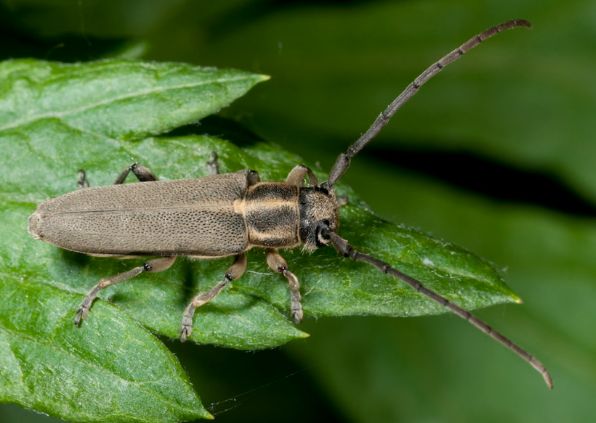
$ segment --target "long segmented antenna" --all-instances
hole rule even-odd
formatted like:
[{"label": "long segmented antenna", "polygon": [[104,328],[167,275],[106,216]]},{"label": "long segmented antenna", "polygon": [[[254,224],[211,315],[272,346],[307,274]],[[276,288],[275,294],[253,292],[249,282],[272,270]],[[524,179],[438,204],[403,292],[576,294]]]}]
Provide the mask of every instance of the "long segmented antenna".
[{"label": "long segmented antenna", "polygon": [[443,68],[457,60],[466,53],[484,41],[503,31],[520,27],[531,27],[531,23],[526,20],[520,19],[515,19],[492,27],[473,37],[437,61],[426,69],[398,95],[376,119],[365,133],[361,135],[359,139],[350,146],[345,153],[340,154],[330,172],[326,185],[329,189],[340,179],[347,170],[350,164],[351,159],[370,142],[389,121],[396,112],[411,98],[412,98],[425,83],[440,72]]},{"label": "long segmented antenna", "polygon": [[443,306],[456,315],[467,321],[478,329],[516,354],[531,365],[534,369],[540,373],[549,389],[553,389],[553,384],[551,376],[543,364],[535,357],[523,349],[515,343],[494,329],[486,323],[444,297],[424,286],[421,282],[394,268],[379,259],[357,251],[345,240],[327,228],[321,233],[325,238],[329,239],[337,251],[342,255],[357,261],[365,262],[373,266],[382,272],[390,275],[401,280],[418,292],[428,297]]}]

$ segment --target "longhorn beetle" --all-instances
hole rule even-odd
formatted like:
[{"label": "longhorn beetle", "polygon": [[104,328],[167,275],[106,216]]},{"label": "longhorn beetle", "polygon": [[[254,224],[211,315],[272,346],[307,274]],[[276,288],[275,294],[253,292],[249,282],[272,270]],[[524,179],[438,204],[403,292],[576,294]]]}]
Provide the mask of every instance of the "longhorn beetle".
[{"label": "longhorn beetle", "polygon": [[[355,249],[337,233],[340,203],[333,188],[349,167],[351,159],[371,141],[402,105],[415,95],[424,84],[444,68],[484,41],[502,31],[531,25],[527,20],[512,20],[495,26],[473,37],[427,68],[397,96],[377,118],[366,132],[343,153],[339,155],[329,174],[328,180],[320,184],[312,171],[303,165],[297,165],[292,169],[284,182],[261,182],[257,172],[250,170],[218,175],[215,155],[209,163],[215,174],[197,179],[160,181],[145,167],[135,163],[123,171],[112,186],[90,188],[83,170],[79,176],[79,190],[49,200],[41,204],[29,219],[29,231],[33,237],[56,245],[61,248],[91,255],[119,257],[158,256],[131,270],[101,280],[88,292],[75,316],[75,323],[78,327],[87,316],[92,304],[102,289],[127,280],[146,272],[161,272],[172,266],[178,256],[201,258],[236,257],[222,280],[207,292],[198,293],[183,312],[180,337],[183,342],[191,335],[195,310],[215,298],[226,286],[243,275],[247,268],[247,251],[253,247],[265,248],[268,267],[288,280],[291,302],[291,314],[294,322],[299,323],[303,316],[299,281],[277,250],[302,246],[311,251],[330,244],[344,257],[364,262],[404,282],[420,293],[442,305],[518,355],[540,373],[549,388],[553,386],[551,376],[540,361],[513,342],[470,313],[389,264]],[[143,183],[123,184],[131,171]],[[303,183],[308,177],[309,185]]]}]

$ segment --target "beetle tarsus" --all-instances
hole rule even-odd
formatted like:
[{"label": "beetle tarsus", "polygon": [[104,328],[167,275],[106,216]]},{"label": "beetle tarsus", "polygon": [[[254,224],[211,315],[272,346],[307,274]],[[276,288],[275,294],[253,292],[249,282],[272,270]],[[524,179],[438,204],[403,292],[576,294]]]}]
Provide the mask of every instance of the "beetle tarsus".
[{"label": "beetle tarsus", "polygon": [[185,310],[182,318],[180,338],[181,342],[185,342],[187,338],[191,336],[193,325],[193,319],[196,309],[211,301],[214,298],[233,280],[231,279],[226,272],[226,277],[209,291],[200,293],[196,296],[192,300]]},{"label": "beetle tarsus", "polygon": [[186,308],[183,316],[180,334],[180,342],[184,342],[191,336],[193,328],[193,318],[195,307],[190,310],[192,303]]},{"label": "beetle tarsus", "polygon": [[234,280],[238,279],[245,273],[247,266],[247,258],[245,253],[236,256],[234,263],[227,270],[224,275],[224,280],[218,283],[208,291],[197,294],[187,306],[184,312],[181,325],[180,338],[181,342],[185,342],[192,333],[193,323],[193,317],[196,309],[211,301],[228,285]]},{"label": "beetle tarsus", "polygon": [[286,269],[282,273],[283,275],[288,281],[290,291],[291,303],[291,314],[293,322],[296,324],[300,323],[302,320],[304,315],[303,308],[301,303],[301,299],[300,286],[298,279],[293,273]]},{"label": "beetle tarsus", "polygon": [[175,261],[176,257],[166,257],[150,260],[142,265],[133,268],[128,271],[120,273],[109,278],[102,279],[89,291],[78,310],[76,314],[74,322],[76,326],[80,327],[81,323],[87,316],[93,303],[96,299],[99,292],[106,287],[122,282],[135,277],[144,272],[158,272],[163,271],[172,266]]},{"label": "beetle tarsus", "polygon": [[81,327],[82,322],[87,316],[89,309],[89,308],[84,309],[82,305],[77,311],[74,320],[74,325],[78,327]]},{"label": "beetle tarsus", "polygon": [[80,169],[78,172],[78,176],[77,187],[79,189],[87,188],[90,186],[86,173],[84,169]]},{"label": "beetle tarsus", "polygon": [[122,171],[115,180],[114,184],[117,185],[124,183],[128,175],[132,172],[140,182],[147,182],[156,181],[158,178],[147,168],[137,163],[133,163]]},{"label": "beetle tarsus", "polygon": [[292,306],[291,311],[292,319],[295,324],[299,324],[302,320],[304,315],[302,306],[299,300],[295,303],[292,300]]},{"label": "beetle tarsus", "polygon": [[74,321],[75,326],[80,327],[82,323],[87,317],[91,307],[96,298],[99,291],[109,284],[109,279],[102,279],[99,283],[90,290],[84,299],[76,313]]},{"label": "beetle tarsus", "polygon": [[300,284],[296,275],[289,271],[287,263],[283,257],[274,249],[268,249],[266,258],[268,266],[275,272],[281,273],[287,280],[290,292],[291,308],[291,316],[294,323],[299,324],[303,317],[303,308],[301,302]]},{"label": "beetle tarsus", "polygon": [[209,161],[207,163],[210,175],[215,175],[220,173],[219,160],[218,154],[214,151],[212,151]]}]

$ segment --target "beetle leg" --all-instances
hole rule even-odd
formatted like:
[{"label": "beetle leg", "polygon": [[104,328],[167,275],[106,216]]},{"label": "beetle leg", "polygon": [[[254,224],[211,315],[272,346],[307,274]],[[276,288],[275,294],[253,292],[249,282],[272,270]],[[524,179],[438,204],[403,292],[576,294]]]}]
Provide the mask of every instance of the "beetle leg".
[{"label": "beetle leg", "polygon": [[134,163],[122,171],[116,179],[114,184],[122,184],[125,180],[131,171],[135,175],[140,182],[152,181],[156,181],[157,177],[147,168],[137,163]]},{"label": "beetle leg", "polygon": [[308,175],[310,185],[314,187],[319,185],[318,180],[316,176],[311,169],[303,165],[296,165],[289,173],[286,179],[286,183],[290,185],[294,185],[300,187],[304,186],[304,178]]},{"label": "beetle leg", "polygon": [[349,204],[349,197],[345,195],[343,195],[337,197],[337,203],[340,208]]},{"label": "beetle leg", "polygon": [[274,271],[281,273],[287,280],[289,285],[291,300],[291,315],[294,322],[299,323],[303,317],[303,310],[301,302],[300,286],[298,278],[291,272],[288,269],[287,263],[283,257],[274,249],[268,249],[266,258],[268,266]]},{"label": "beetle leg", "polygon": [[218,157],[217,152],[213,151],[207,164],[209,170],[209,174],[211,175],[215,175],[220,173],[220,171]]},{"label": "beetle leg", "polygon": [[78,189],[87,188],[90,186],[89,182],[87,178],[85,170],[81,169],[78,172],[78,178],[77,185]]},{"label": "beetle leg", "polygon": [[208,291],[200,293],[193,298],[186,308],[183,315],[180,336],[181,342],[185,342],[192,332],[193,326],[193,317],[196,309],[209,302],[215,298],[223,289],[233,281],[239,278],[245,273],[247,266],[247,258],[245,253],[236,256],[233,264],[229,267],[224,276],[224,280],[221,281]]},{"label": "beetle leg", "polygon": [[80,326],[82,322],[87,316],[92,305],[100,291],[107,287],[127,280],[137,276],[142,273],[147,272],[160,272],[166,270],[173,265],[177,257],[173,256],[171,257],[164,257],[147,261],[142,265],[111,277],[100,280],[88,293],[77,311],[74,321],[76,326]]},{"label": "beetle leg", "polygon": [[260,177],[257,171],[251,170],[250,169],[246,171],[247,181],[247,185],[250,186],[254,185],[260,182]]}]

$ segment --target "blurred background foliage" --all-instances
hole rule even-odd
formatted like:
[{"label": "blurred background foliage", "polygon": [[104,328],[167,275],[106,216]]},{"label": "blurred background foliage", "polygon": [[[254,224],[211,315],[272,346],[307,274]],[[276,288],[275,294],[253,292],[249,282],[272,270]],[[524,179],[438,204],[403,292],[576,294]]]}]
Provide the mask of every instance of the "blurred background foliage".
[{"label": "blurred background foliage", "polygon": [[[514,18],[529,18],[535,28],[509,32],[489,41],[429,83],[358,158],[345,178],[382,217],[422,229],[463,246],[504,268],[509,285],[524,298],[525,304],[498,306],[478,314],[540,357],[554,374],[555,390],[549,393],[538,376],[520,360],[451,315],[408,319],[354,318],[307,320],[303,326],[313,336],[272,351],[252,353],[169,343],[201,390],[201,397],[219,421],[298,421],[409,422],[435,421],[532,422],[593,421],[596,411],[593,398],[596,391],[596,221],[596,118],[596,49],[596,2],[589,0],[528,0],[320,1],[230,0],[223,2],[179,0],[4,0],[0,2],[0,58],[31,57],[64,61],[81,61],[113,56],[173,61],[236,68],[269,74],[272,78],[222,113],[250,131],[328,169],[337,154],[359,135],[394,96],[426,66],[470,36],[498,22]],[[10,406],[0,407],[0,421],[49,421],[44,417]],[[208,126],[219,128],[225,138],[228,122]],[[202,132],[200,124],[186,131]]]}]

